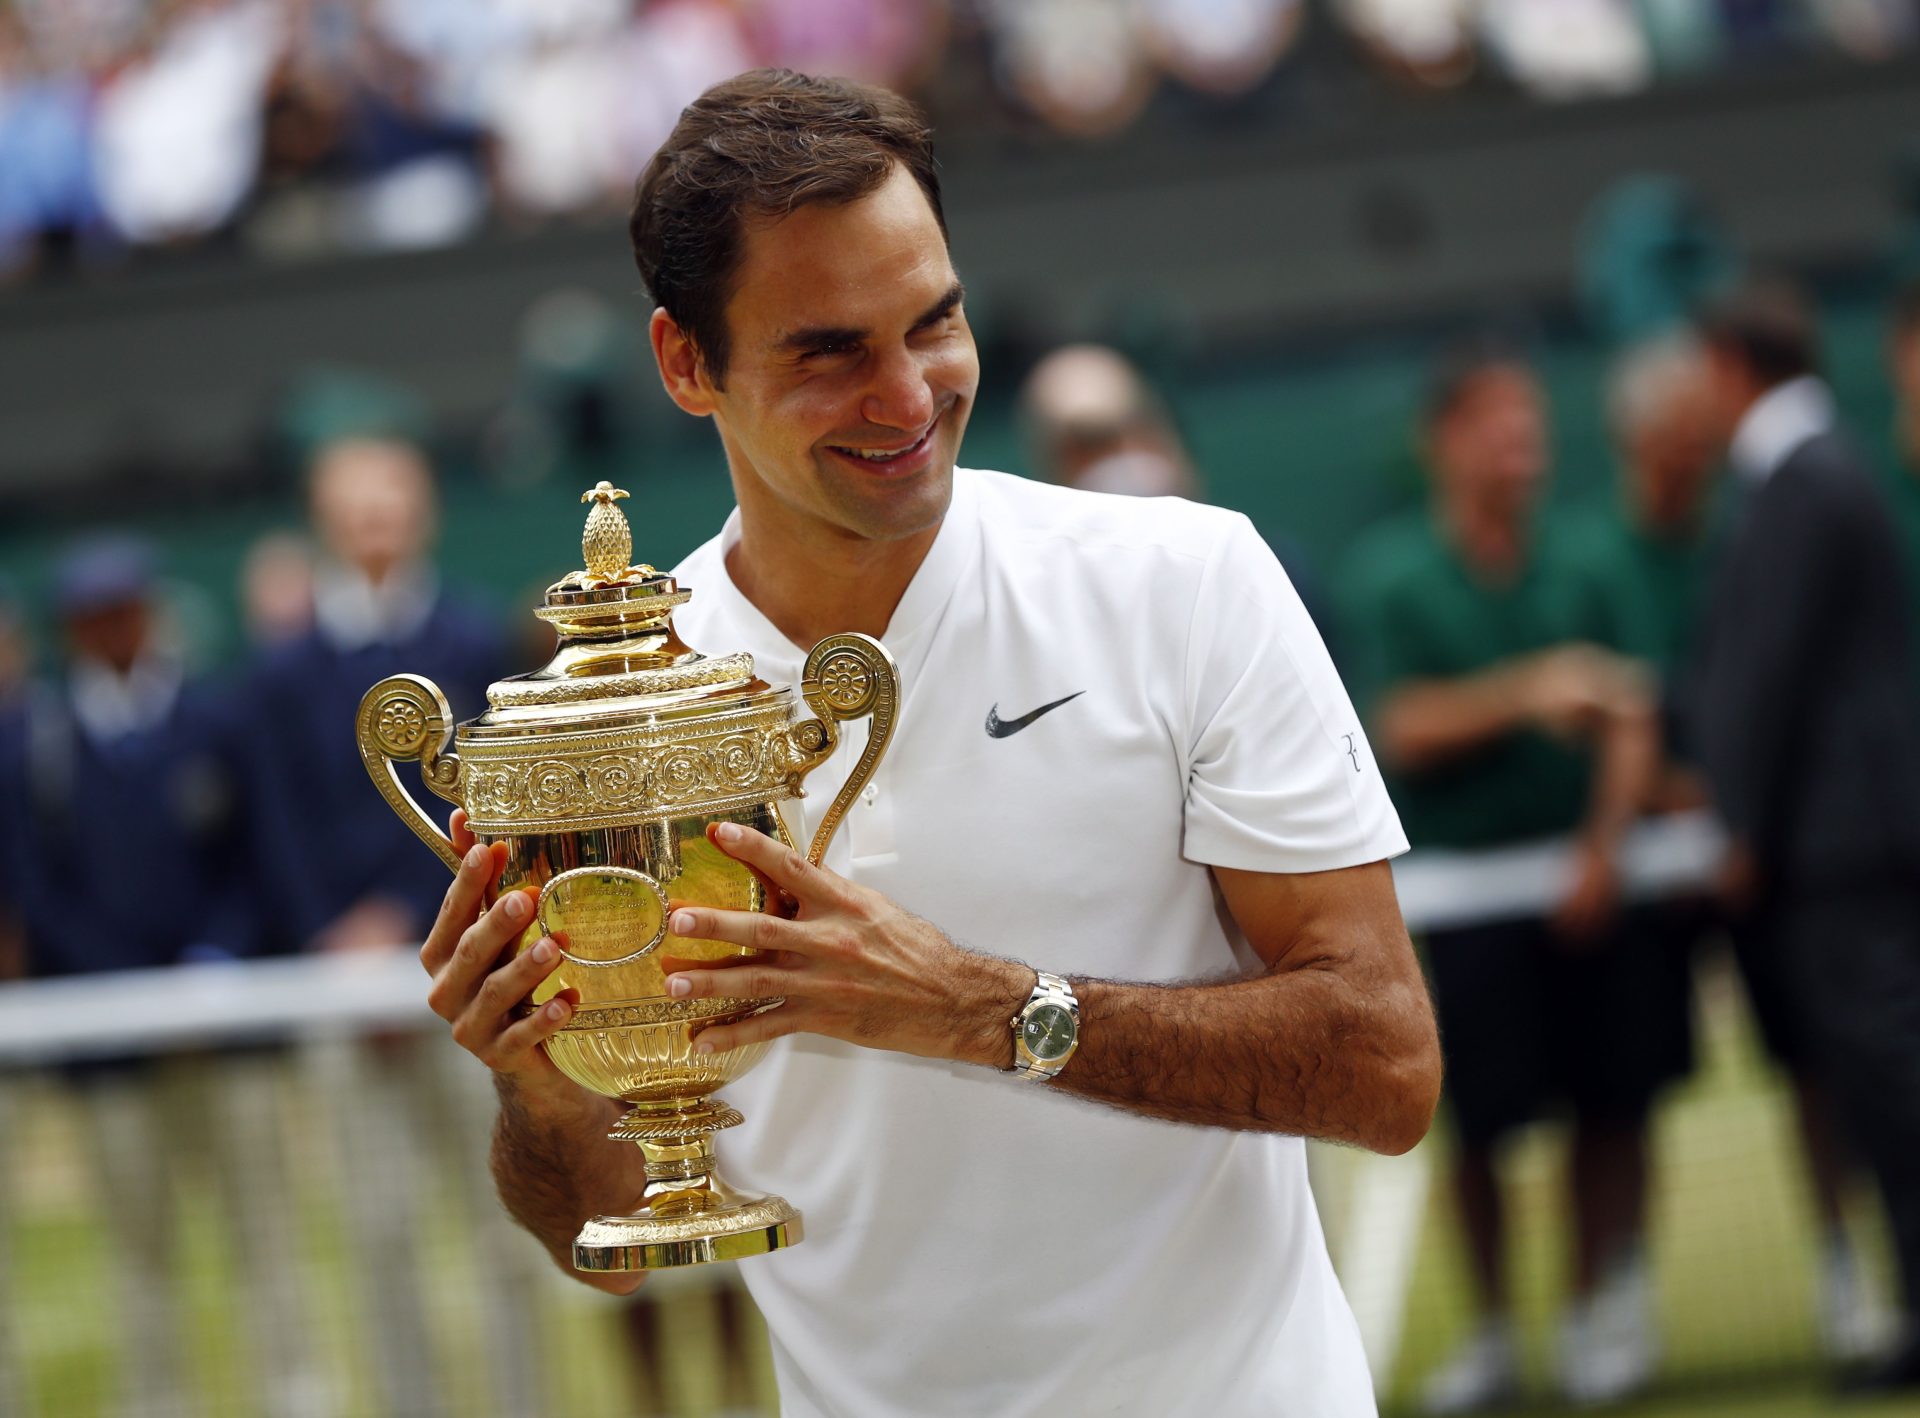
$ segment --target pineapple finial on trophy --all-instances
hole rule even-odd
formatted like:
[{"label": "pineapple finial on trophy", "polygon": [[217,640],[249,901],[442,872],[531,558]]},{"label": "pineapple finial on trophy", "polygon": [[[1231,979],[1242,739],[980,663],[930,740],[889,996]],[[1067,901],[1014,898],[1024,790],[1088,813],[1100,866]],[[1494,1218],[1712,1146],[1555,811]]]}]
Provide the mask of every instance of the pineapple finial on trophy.
[{"label": "pineapple finial on trophy", "polygon": [[602,480],[581,496],[581,501],[594,503],[586,521],[582,542],[585,570],[584,584],[591,587],[619,584],[632,579],[656,574],[651,566],[631,565],[632,539],[627,519],[613,503],[630,496],[628,492]]}]

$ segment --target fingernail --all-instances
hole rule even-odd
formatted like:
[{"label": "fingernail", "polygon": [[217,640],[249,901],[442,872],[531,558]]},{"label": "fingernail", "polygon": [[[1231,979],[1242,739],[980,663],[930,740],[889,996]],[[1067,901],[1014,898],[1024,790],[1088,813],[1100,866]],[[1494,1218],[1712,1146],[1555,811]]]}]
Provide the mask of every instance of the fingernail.
[{"label": "fingernail", "polygon": [[552,945],[549,940],[543,938],[533,948],[531,952],[533,959],[538,963],[544,964],[553,958],[554,952]]},{"label": "fingernail", "polygon": [[524,893],[516,891],[509,894],[505,899],[504,911],[510,920],[517,921],[523,920],[530,912],[530,904]]},{"label": "fingernail", "polygon": [[743,836],[743,829],[736,824],[728,822],[719,824],[716,829],[716,837],[722,842],[731,844],[740,841]]},{"label": "fingernail", "polygon": [[476,843],[466,854],[464,860],[464,866],[471,869],[477,869],[485,862],[489,854],[489,850],[485,845]]},{"label": "fingernail", "polygon": [[701,1055],[712,1054],[716,1047],[710,1042],[703,1039],[696,1042],[694,1046],[694,1052]]},{"label": "fingernail", "polygon": [[670,996],[683,999],[691,993],[691,982],[683,976],[674,976],[667,981],[667,988]]},{"label": "fingernail", "polygon": [[555,1021],[560,1021],[566,1019],[568,1012],[568,1007],[565,1001],[557,999],[550,1002],[545,1008],[545,1012],[548,1018]]},{"label": "fingernail", "polygon": [[680,911],[673,914],[670,924],[670,928],[674,934],[685,936],[691,934],[696,928],[696,919],[693,913],[689,911]]}]

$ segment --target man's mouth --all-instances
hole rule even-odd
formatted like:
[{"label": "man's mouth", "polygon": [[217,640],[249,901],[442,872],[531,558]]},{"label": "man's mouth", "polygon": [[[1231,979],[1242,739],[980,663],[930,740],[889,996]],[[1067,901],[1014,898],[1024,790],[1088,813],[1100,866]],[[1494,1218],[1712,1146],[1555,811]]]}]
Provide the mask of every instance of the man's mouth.
[{"label": "man's mouth", "polygon": [[930,450],[932,440],[939,423],[937,418],[923,433],[909,443],[886,446],[866,445],[829,445],[830,451],[869,470],[881,472],[903,472],[916,469]]}]

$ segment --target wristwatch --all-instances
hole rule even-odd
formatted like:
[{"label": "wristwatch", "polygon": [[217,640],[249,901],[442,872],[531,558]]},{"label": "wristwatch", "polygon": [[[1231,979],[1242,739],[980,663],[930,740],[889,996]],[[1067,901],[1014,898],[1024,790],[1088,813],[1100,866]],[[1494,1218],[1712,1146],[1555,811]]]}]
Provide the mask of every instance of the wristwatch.
[{"label": "wristwatch", "polygon": [[1078,1047],[1079,1004],[1068,982],[1059,976],[1037,971],[1037,981],[1027,1003],[1011,1021],[1014,1051],[1013,1072],[1029,1081],[1046,1082],[1058,1075]]}]

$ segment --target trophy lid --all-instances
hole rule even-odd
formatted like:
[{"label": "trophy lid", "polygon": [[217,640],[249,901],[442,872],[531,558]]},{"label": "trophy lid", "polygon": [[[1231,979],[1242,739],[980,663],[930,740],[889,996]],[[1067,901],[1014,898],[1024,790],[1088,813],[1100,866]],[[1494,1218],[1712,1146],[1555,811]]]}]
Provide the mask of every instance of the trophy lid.
[{"label": "trophy lid", "polygon": [[632,536],[626,519],[616,503],[630,494],[601,480],[580,499],[592,503],[582,538],[584,566],[551,585],[533,614],[554,627],[561,639],[553,657],[540,669],[494,682],[487,690],[488,711],[466,727],[491,737],[520,731],[548,733],[574,719],[583,722],[640,714],[691,719],[725,711],[768,692],[770,686],[756,678],[751,654],[702,655],[681,641],[672,623],[672,609],[688,602],[692,594],[648,564],[631,564]]}]

